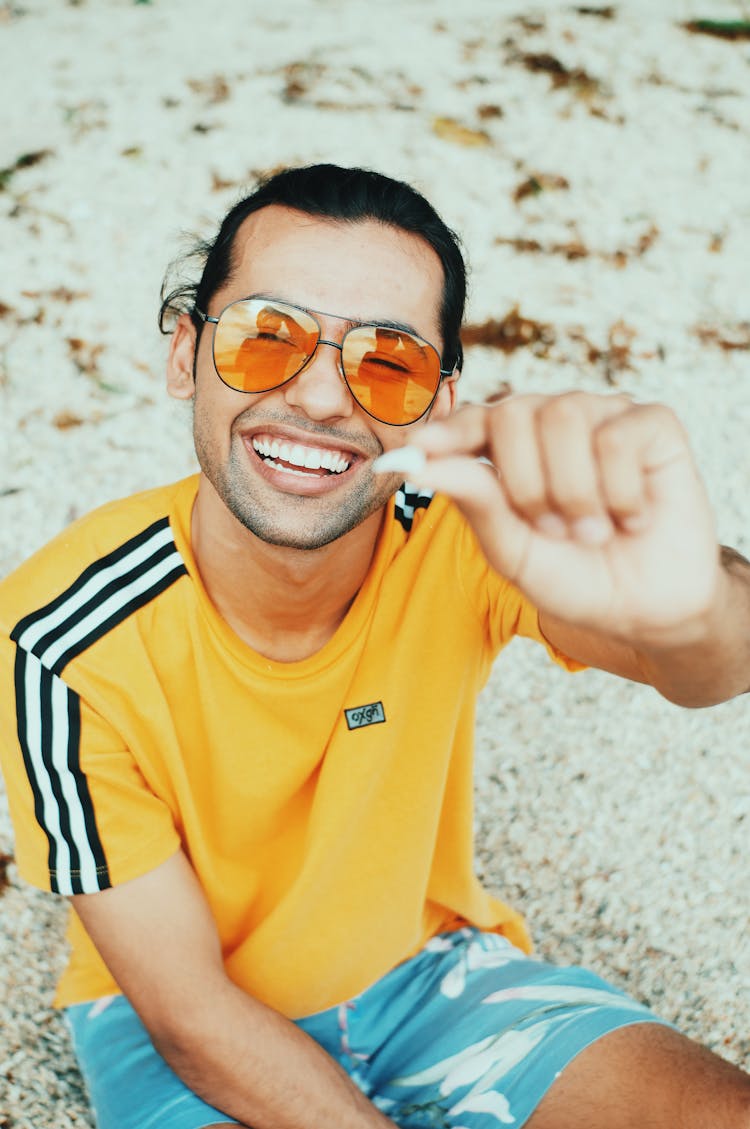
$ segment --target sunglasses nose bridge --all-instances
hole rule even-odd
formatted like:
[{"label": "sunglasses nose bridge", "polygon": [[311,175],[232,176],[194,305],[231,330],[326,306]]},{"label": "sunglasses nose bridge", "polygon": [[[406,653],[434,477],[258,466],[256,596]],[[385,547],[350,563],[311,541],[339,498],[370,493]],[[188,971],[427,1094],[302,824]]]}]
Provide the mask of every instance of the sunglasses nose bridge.
[{"label": "sunglasses nose bridge", "polygon": [[339,376],[347,391],[351,396],[351,393],[344,369],[343,358],[343,353],[344,347],[343,342],[338,342],[319,336],[316,342],[313,350],[304,365],[302,371],[308,370],[314,362],[320,345],[327,345],[333,347],[339,354],[337,367]]},{"label": "sunglasses nose bridge", "polygon": [[341,353],[343,352],[343,344],[321,337],[317,340],[317,345],[323,344],[332,346],[336,349]]},{"label": "sunglasses nose bridge", "polygon": [[363,406],[351,387],[350,380],[347,374],[344,363],[344,342],[338,342],[327,339],[321,336],[318,340],[315,351],[308,362],[308,365],[311,362],[319,345],[327,345],[331,346],[339,352],[338,365],[338,371],[341,381],[345,388],[347,394],[356,405]]},{"label": "sunglasses nose bridge", "polygon": [[[320,336],[302,367],[286,385],[286,398],[303,409],[312,418],[322,418],[350,415],[355,403],[344,374],[342,356],[344,346],[340,343]],[[331,369],[329,360],[328,366],[317,348],[321,345],[331,345],[339,354],[335,364],[335,374]]]},{"label": "sunglasses nose bridge", "polygon": [[312,365],[317,357],[319,346],[324,345],[329,345],[338,351],[339,355],[337,368],[341,377],[345,384],[343,365],[343,344],[320,336],[318,336],[313,349],[305,362],[301,371],[304,371]]}]

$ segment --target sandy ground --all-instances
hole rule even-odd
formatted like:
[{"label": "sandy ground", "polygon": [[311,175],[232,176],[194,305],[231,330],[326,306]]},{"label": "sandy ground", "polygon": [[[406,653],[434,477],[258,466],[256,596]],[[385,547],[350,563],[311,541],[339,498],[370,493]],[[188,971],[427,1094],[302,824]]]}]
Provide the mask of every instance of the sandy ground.
[{"label": "sandy ground", "polygon": [[[750,43],[688,33],[681,24],[697,16],[748,17],[747,4],[684,0],[584,5],[493,0],[384,2],[326,0],[269,5],[251,2],[23,0],[0,4],[2,130],[0,228],[4,267],[0,279],[0,575],[98,502],[180,476],[193,468],[188,415],[167,402],[161,386],[165,346],[154,327],[161,274],[190,231],[205,235],[258,171],[319,160],[366,165],[416,182],[463,237],[472,267],[470,322],[505,321],[507,352],[479,344],[469,349],[463,393],[477,398],[509,381],[514,389],[613,388],[675,405],[689,429],[715,505],[720,538],[749,553],[750,391],[749,226]],[[652,692],[596,673],[568,677],[551,668],[537,649],[517,642],[501,659],[482,700],[479,720],[478,863],[486,882],[527,913],[541,953],[588,964],[733,1061],[750,1066],[749,777],[750,718],[746,699],[696,714],[662,702]],[[65,1129],[92,1125],[61,1019],[48,1006],[62,956],[62,906],[20,884],[11,861],[0,906],[0,1127]],[[0,791],[0,852],[12,855],[12,834]]]}]

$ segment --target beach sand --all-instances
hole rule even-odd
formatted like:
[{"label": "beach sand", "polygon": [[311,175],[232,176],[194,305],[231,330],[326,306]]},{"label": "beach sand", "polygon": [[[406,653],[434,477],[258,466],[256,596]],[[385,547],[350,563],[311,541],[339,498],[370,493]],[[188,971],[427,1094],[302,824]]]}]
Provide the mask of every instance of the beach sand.
[{"label": "beach sand", "polygon": [[[750,254],[750,43],[691,33],[681,25],[694,17],[747,15],[743,3],[522,4],[495,0],[385,2],[247,3],[22,0],[0,4],[2,131],[0,323],[0,576],[78,516],[105,501],[193,471],[189,411],[168,402],[162,385],[166,344],[154,326],[162,273],[190,232],[205,236],[253,177],[282,165],[324,160],[373,167],[417,184],[463,238],[472,269],[469,314],[476,340],[490,337],[487,320],[502,322],[505,347],[469,346],[461,394],[476,400],[509,383],[514,391],[585,388],[665,401],[677,409],[690,434],[715,507],[720,539],[750,554],[750,311],[747,282]],[[750,942],[748,928],[750,793],[748,700],[698,712],[678,709],[648,690],[595,672],[569,676],[553,668],[539,648],[517,641],[501,657],[480,703],[478,722],[477,839],[479,869],[487,885],[527,914],[539,953],[554,960],[585,963],[729,1059],[750,1068]],[[10,861],[0,905],[0,1127],[66,1129],[93,1125],[62,1021],[49,1004],[63,956],[63,905],[24,886]],[[0,790],[0,854],[12,856],[12,832]]]}]

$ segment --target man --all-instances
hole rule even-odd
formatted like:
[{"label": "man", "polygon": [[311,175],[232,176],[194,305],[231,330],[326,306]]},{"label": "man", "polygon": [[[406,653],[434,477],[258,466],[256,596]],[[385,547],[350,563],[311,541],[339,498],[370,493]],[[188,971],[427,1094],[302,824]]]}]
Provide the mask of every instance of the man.
[{"label": "man", "polygon": [[200,477],[107,506],[67,530],[0,587],[3,694],[2,753],[22,875],[72,900],[71,961],[59,989],[101,1129],[246,1125],[259,1129],[401,1126],[688,1129],[750,1126],[750,1080],[590,974],[531,960],[521,918],[482,890],[472,874],[471,746],[474,699],[495,654],[516,632],[536,638],[568,668],[589,664],[647,683],[684,705],[704,705],[746,691],[750,683],[750,566],[716,545],[712,516],[683,431],[667,408],[593,395],[525,396],[454,411],[466,276],[455,239],[425,200],[407,186],[373,173],[318,166],[280,173],[230,211],[207,255],[201,281],[167,294],[161,314],[176,317],[168,361],[169,392],[192,403]]}]

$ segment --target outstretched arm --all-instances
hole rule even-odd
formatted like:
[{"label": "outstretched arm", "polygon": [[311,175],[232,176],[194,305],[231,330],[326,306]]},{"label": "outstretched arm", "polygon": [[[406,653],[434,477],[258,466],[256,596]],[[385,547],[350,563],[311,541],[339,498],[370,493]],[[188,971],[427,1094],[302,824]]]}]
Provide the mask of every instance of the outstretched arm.
[{"label": "outstretched arm", "polygon": [[681,646],[623,647],[611,638],[601,637],[545,615],[540,616],[541,627],[546,638],[563,652],[585,663],[655,687],[662,695],[677,704],[689,707],[709,706],[750,690],[750,563],[734,549],[719,546],[719,587],[725,593],[724,600],[717,598],[712,616],[706,619],[700,637]]},{"label": "outstretched arm", "polygon": [[109,890],[70,899],[115,979],[140,1016],[160,1053],[188,1087],[208,1102],[253,1129],[385,1129],[393,1124],[375,1109],[328,1054],[291,1021],[241,991],[225,976],[217,933],[200,885],[185,856],[180,852],[152,872]]},{"label": "outstretched arm", "polygon": [[544,635],[570,657],[655,686],[663,695],[684,706],[704,706],[750,690],[750,565],[738,553],[718,546],[713,515],[682,425],[667,406],[634,403],[626,397],[573,392],[554,396],[515,395],[491,406],[470,405],[415,432],[413,442],[426,456],[426,464],[410,481],[452,496],[472,525],[491,566],[513,581],[538,608]]}]

